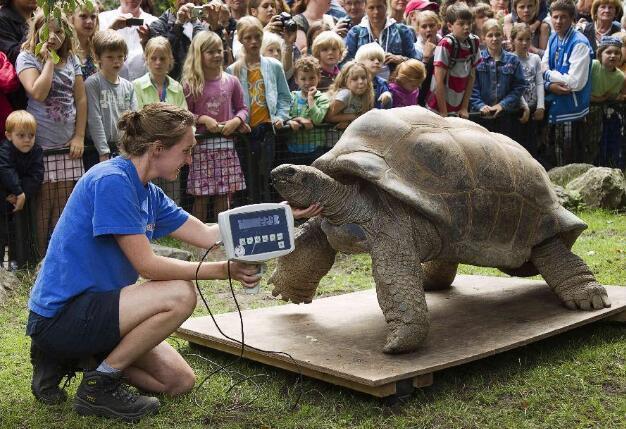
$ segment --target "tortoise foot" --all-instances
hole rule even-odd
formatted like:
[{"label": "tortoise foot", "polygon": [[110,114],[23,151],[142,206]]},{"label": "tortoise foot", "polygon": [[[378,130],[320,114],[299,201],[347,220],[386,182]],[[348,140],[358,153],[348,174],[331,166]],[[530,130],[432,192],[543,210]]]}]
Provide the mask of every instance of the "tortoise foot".
[{"label": "tortoise foot", "polygon": [[416,324],[399,324],[394,327],[390,325],[390,331],[387,337],[386,343],[383,349],[383,353],[394,354],[405,353],[415,351],[419,346],[427,335],[428,327],[427,325],[423,326]]},{"label": "tortoise foot", "polygon": [[579,309],[588,311],[591,310],[597,310],[610,307],[611,303],[605,288],[594,280],[587,283],[574,285],[567,287],[565,286],[554,291],[568,309],[575,310]]}]

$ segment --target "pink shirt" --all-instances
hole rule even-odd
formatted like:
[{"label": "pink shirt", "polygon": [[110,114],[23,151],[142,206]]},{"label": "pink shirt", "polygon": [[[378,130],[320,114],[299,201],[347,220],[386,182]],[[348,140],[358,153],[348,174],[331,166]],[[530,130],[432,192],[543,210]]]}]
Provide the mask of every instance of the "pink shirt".
[{"label": "pink shirt", "polygon": [[[239,80],[235,77],[226,73],[222,73],[220,78],[205,82],[202,94],[196,99],[190,95],[188,85],[184,84],[184,90],[189,111],[198,117],[204,115],[208,116],[214,119],[218,122],[224,122],[238,116],[245,124],[248,114],[248,109],[243,100],[243,90]],[[201,133],[207,131],[203,125],[198,125],[197,133]]]},{"label": "pink shirt", "polygon": [[417,105],[417,101],[419,89],[412,91],[411,92],[407,91],[398,84],[392,81],[389,85],[390,92],[392,93],[393,107],[398,107],[413,106]]}]

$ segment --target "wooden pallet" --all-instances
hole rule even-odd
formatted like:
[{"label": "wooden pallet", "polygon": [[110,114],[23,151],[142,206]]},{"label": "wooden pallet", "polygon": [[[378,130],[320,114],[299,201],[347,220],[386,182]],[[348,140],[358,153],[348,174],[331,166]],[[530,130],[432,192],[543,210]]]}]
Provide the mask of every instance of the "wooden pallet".
[{"label": "wooden pallet", "polygon": [[[544,282],[513,278],[458,275],[451,290],[426,293],[431,322],[428,338],[416,352],[400,355],[386,355],[381,352],[386,336],[386,325],[374,289],[315,300],[309,305],[288,304],[243,312],[245,343],[264,350],[288,352],[294,358],[249,349],[243,354],[246,358],[379,397],[398,395],[432,384],[434,372],[528,344],[603,319],[626,322],[626,287],[607,286],[613,307],[597,311],[570,311],[564,308]],[[188,320],[176,331],[178,336],[194,344],[236,355],[240,355],[240,344],[221,336],[208,316]],[[221,329],[230,337],[240,340],[240,321],[237,313],[227,313],[215,317]]]}]

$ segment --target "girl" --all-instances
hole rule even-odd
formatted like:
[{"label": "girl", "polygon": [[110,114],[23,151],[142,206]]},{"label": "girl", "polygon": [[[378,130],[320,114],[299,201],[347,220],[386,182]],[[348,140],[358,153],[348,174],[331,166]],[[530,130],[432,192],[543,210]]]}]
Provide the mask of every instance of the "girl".
[{"label": "girl", "polygon": [[275,139],[274,130],[282,128],[284,123],[289,117],[289,111],[291,103],[291,96],[281,63],[274,59],[261,56],[260,51],[263,35],[263,28],[259,20],[249,15],[238,20],[237,33],[242,46],[242,53],[237,61],[228,67],[227,72],[237,77],[242,85],[244,96],[244,101],[250,112],[248,120],[251,131],[250,143],[244,148],[247,152],[244,158],[246,176],[250,200],[255,203],[271,201],[270,184],[270,172],[273,166],[275,151]]},{"label": "girl", "polygon": [[77,55],[80,61],[83,80],[86,80],[88,77],[97,72],[97,66],[96,66],[92,40],[94,35],[98,30],[98,6],[94,4],[90,12],[86,7],[76,9],[70,20],[75,30],[79,45],[77,51]]},{"label": "girl", "polygon": [[225,137],[215,137],[201,138],[193,153],[187,184],[187,192],[195,197],[193,205],[193,215],[204,222],[207,222],[207,205],[209,196],[213,196],[213,216],[229,208],[232,194],[246,188],[239,160],[232,139],[225,139],[238,130],[244,130],[249,111],[243,101],[243,89],[236,77],[223,73],[223,51],[221,39],[214,32],[202,31],[194,37],[184,64],[182,80],[189,110],[195,115],[199,133],[219,133]]},{"label": "girl", "polygon": [[[518,127],[518,132],[514,135],[509,136],[521,144],[535,157],[537,157],[537,144],[539,133],[541,128],[545,110],[543,73],[541,71],[541,58],[536,54],[528,52],[531,46],[531,31],[528,25],[523,23],[515,23],[511,30],[511,39],[514,50],[513,54],[518,57],[527,85],[522,98],[522,106],[523,112],[520,122],[527,125],[523,127]],[[528,122],[532,114],[532,122]]]},{"label": "girl", "polygon": [[503,50],[502,46],[503,34],[500,25],[494,18],[485,22],[482,33],[487,49],[481,50],[482,61],[476,68],[476,78],[470,101],[471,110],[481,113],[483,117],[490,119],[498,117],[498,121],[486,120],[479,122],[491,131],[508,135],[512,132],[511,115],[499,115],[504,111],[512,112],[519,108],[522,95],[526,87],[526,83],[519,60],[516,56]]},{"label": "girl", "polygon": [[338,65],[344,57],[346,50],[345,44],[342,38],[333,31],[323,31],[314,39],[312,47],[312,55],[319,61],[321,68],[321,78],[317,89],[323,92],[327,91],[339,73],[339,69]]},{"label": "girl", "polygon": [[421,60],[425,66],[426,71],[426,75],[419,92],[418,97],[418,104],[425,107],[426,97],[429,91],[434,71],[434,51],[441,38],[439,31],[442,25],[440,17],[433,11],[427,10],[419,13],[416,23],[418,36],[415,45],[415,49],[417,53],[417,58]]},{"label": "girl", "polygon": [[349,61],[344,65],[328,93],[331,103],[326,119],[327,122],[336,123],[338,128],[343,129],[347,127],[354,119],[372,109],[374,104],[374,92],[371,77],[365,65],[356,61]]},{"label": "girl", "polygon": [[292,40],[290,45],[276,33],[269,31],[264,31],[263,41],[261,47],[261,55],[264,56],[273,58],[281,62],[290,87],[291,89],[293,82],[294,66],[295,60],[301,56],[298,50],[294,48]]},{"label": "girl", "polygon": [[[169,103],[182,108],[188,108],[181,84],[168,75],[174,65],[174,58],[169,41],[163,35],[149,39],[144,49],[145,62],[149,71],[143,76],[133,81],[139,109],[148,104],[162,102]],[[178,204],[180,203],[181,189],[180,180],[170,181],[156,179],[155,184],[162,188],[166,194]]]},{"label": "girl", "polygon": [[528,25],[531,33],[531,45],[529,49],[529,53],[538,54],[541,58],[547,46],[549,37],[551,32],[550,25],[539,19],[540,0],[513,0],[512,5],[514,13],[509,14],[505,17],[503,26],[505,36],[508,47],[512,41],[511,30],[514,23],[523,23]]},{"label": "girl", "polygon": [[426,70],[423,64],[419,60],[409,59],[398,66],[392,75],[391,80],[389,84],[389,88],[392,95],[393,107],[415,106],[417,103],[419,89],[426,76]]},{"label": "girl", "polygon": [[[66,17],[47,20],[40,10],[30,22],[27,38],[17,59],[16,68],[19,78],[28,95],[28,111],[36,118],[37,124],[36,143],[49,152],[44,157],[45,174],[41,190],[38,229],[39,248],[40,254],[44,255],[49,234],[59,218],[72,190],[74,183],[84,173],[82,160],[87,111],[85,90],[79,60],[74,56],[72,42],[74,33]],[[40,40],[44,25],[48,25],[48,40]],[[43,42],[39,54],[34,53],[39,42]],[[53,60],[57,54],[58,64]]]}]

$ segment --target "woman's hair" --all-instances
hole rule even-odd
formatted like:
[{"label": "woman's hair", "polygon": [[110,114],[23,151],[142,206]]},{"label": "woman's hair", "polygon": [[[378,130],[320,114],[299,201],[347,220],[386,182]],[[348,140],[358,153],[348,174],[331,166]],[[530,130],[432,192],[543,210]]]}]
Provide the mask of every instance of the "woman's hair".
[{"label": "woman's hair", "polygon": [[63,14],[58,18],[46,18],[40,8],[38,10],[30,21],[27,35],[26,36],[25,41],[22,45],[22,49],[31,53],[34,54],[37,45],[40,41],[40,31],[47,20],[49,22],[54,20],[57,26],[60,25],[63,29],[65,33],[65,39],[59,49],[57,49],[57,54],[64,60],[75,51],[74,42],[76,38],[73,28],[69,22],[68,18]]},{"label": "woman's hair", "polygon": [[96,57],[99,57],[108,51],[117,52],[123,52],[125,58],[128,54],[128,48],[125,40],[117,31],[110,29],[99,31],[93,35],[93,47]]},{"label": "woman's hair", "polygon": [[410,59],[399,64],[391,75],[390,80],[392,82],[399,82],[401,81],[406,82],[418,87],[422,84],[426,76],[426,71],[425,67],[421,61],[414,59]]},{"label": "woman's hair", "polygon": [[192,40],[185,59],[183,67],[181,81],[185,86],[186,95],[196,99],[201,96],[204,88],[205,82],[204,74],[202,64],[202,53],[210,50],[224,48],[220,38],[215,32],[209,31],[199,31]]},{"label": "woman's hair", "polygon": [[495,29],[502,33],[502,27],[498,21],[499,20],[493,19],[489,19],[484,22],[482,29],[482,37],[486,36],[488,32],[493,30]]},{"label": "woman's hair", "polygon": [[291,10],[291,14],[295,15],[303,13],[306,9],[310,0],[295,0],[292,5]]},{"label": "woman's hair", "polygon": [[24,130],[32,133],[36,132],[37,125],[35,117],[30,113],[25,110],[16,110],[9,114],[6,119],[5,126],[5,131],[11,133],[14,131]]},{"label": "woman's hair", "polygon": [[[255,32],[259,34],[263,39],[263,27],[260,21],[256,17],[250,16],[244,16],[238,20],[236,27],[237,37],[241,43],[246,33]],[[239,78],[241,68],[245,66],[246,56],[245,47],[244,49],[243,45],[238,59],[232,65],[233,75]]]},{"label": "woman's hair", "polygon": [[[251,13],[251,9],[258,9],[260,5],[264,0],[250,0],[248,4],[248,12],[247,10],[248,15],[252,15]],[[277,9],[277,0],[270,0],[274,2],[275,9]]]},{"label": "woman's hair", "polygon": [[164,54],[168,58],[169,62],[169,67],[168,71],[171,71],[174,65],[174,59],[172,50],[169,40],[162,36],[158,36],[153,38],[149,39],[144,49],[144,57],[147,65],[149,59],[154,53],[159,52]]},{"label": "woman's hair", "polygon": [[441,27],[443,23],[439,15],[433,11],[431,10],[424,10],[426,11],[421,11],[418,15],[416,21],[417,25],[419,26],[422,21],[426,21],[430,20],[435,21],[438,26]]},{"label": "woman's hair", "polygon": [[282,53],[283,49],[283,39],[278,35],[269,31],[265,31],[263,37],[261,48],[262,56],[266,49],[273,46],[277,46]]},{"label": "woman's hair", "polygon": [[[85,53],[79,43],[76,43],[76,52],[86,57],[87,56],[96,57],[93,48],[93,38],[95,33],[99,31],[99,21],[98,14],[101,9],[99,1],[93,4],[93,13],[95,13],[96,18],[94,28],[94,32],[88,39],[88,47]],[[84,11],[91,13],[86,7],[77,7],[74,13],[79,13]],[[69,18],[70,21],[72,21],[72,27],[75,28],[73,24],[73,13]]]},{"label": "woman's hair", "polygon": [[596,21],[597,17],[597,12],[600,6],[605,4],[614,6],[616,11],[616,18],[622,15],[623,8],[620,0],[594,0],[592,4],[590,13],[593,21]]},{"label": "woman's hair", "polygon": [[511,29],[510,38],[511,41],[514,41],[518,35],[527,33],[529,36],[533,36],[530,28],[528,24],[524,23],[514,23]]},{"label": "woman's hair", "polygon": [[365,98],[364,109],[360,114],[364,113],[372,109],[374,102],[374,92],[371,75],[365,66],[357,61],[353,60],[345,63],[342,69],[329,89],[328,94],[329,99],[332,99],[336,93],[340,90],[348,87],[348,81],[351,75],[356,72],[361,71],[365,73],[368,88],[364,95]]},{"label": "woman's hair", "polygon": [[360,46],[357,51],[355,55],[355,60],[360,62],[361,61],[371,59],[378,59],[382,62],[384,61],[385,53],[383,49],[378,43],[372,42]]},{"label": "woman's hair", "polygon": [[340,54],[339,62],[344,57],[346,50],[346,46],[343,40],[336,32],[332,31],[321,31],[314,40],[312,46],[312,55],[318,59],[319,59],[320,51],[323,49],[331,49],[335,48],[339,50]]},{"label": "woman's hair", "polygon": [[121,153],[127,157],[144,155],[158,140],[167,149],[177,144],[188,128],[194,125],[194,115],[186,109],[167,103],[153,103],[146,105],[138,111],[128,111],[122,114],[118,122],[119,135],[118,140],[118,145]]}]

